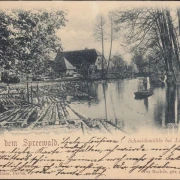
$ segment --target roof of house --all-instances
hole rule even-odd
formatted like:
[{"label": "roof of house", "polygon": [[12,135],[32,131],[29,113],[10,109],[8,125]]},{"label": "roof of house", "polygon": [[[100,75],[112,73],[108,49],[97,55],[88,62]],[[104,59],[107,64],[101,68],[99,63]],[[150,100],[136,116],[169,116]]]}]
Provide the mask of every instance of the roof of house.
[{"label": "roof of house", "polygon": [[[63,56],[66,60],[68,60],[71,65],[76,66],[82,64],[95,64],[97,57],[97,56],[101,56],[101,53],[97,51],[94,49],[83,49],[85,50],[70,51],[62,52],[60,51],[57,53],[56,60],[60,58],[62,59],[62,54]],[[64,64],[64,62],[61,63]]]},{"label": "roof of house", "polygon": [[69,62],[69,60],[68,62],[66,58],[64,58],[64,62],[66,66],[66,69],[72,70],[77,68],[75,67]]}]

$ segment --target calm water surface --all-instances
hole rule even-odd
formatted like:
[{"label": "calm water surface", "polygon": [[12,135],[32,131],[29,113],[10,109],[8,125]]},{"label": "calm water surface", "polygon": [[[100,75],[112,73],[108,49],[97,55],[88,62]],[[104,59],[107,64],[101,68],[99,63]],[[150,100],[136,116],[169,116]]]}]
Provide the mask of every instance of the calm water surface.
[{"label": "calm water surface", "polygon": [[169,127],[176,126],[179,120],[178,113],[178,108],[180,107],[178,104],[178,96],[179,88],[170,87],[170,88],[166,86],[162,87],[158,87],[154,88],[154,94],[146,99],[138,100],[134,99],[134,92],[140,89],[140,78],[135,79],[118,80],[110,82],[96,82],[86,83],[84,87],[84,91],[88,93],[90,97],[96,97],[83,101],[75,101],[70,105],[86,118],[101,118],[111,120],[112,122],[121,126],[123,130],[134,133],[135,132],[142,132],[146,130],[155,131],[161,131]]}]

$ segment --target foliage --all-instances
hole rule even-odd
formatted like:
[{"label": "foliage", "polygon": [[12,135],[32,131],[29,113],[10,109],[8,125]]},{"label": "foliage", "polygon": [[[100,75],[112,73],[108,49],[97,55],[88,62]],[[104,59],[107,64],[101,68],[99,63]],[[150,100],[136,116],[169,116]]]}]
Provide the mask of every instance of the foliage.
[{"label": "foliage", "polygon": [[5,12],[1,11],[0,12],[0,65],[8,66],[8,61],[9,61],[13,60],[14,56],[14,50],[12,45],[14,41],[13,38],[14,33],[12,32],[11,27],[10,29],[12,23],[11,19]]},{"label": "foliage", "polygon": [[150,52],[146,58],[148,62],[148,67],[149,65],[150,72],[156,73],[160,72],[164,74],[165,72],[165,64],[163,58],[163,54],[157,50],[156,52],[155,50]]},{"label": "foliage", "polygon": [[122,56],[118,54],[116,56],[115,54],[112,58],[112,63],[110,69],[110,71],[115,72],[122,72],[126,71],[128,66],[126,61],[124,61]]},{"label": "foliage", "polygon": [[42,73],[44,72],[49,61],[51,57],[50,56],[51,53],[56,53],[61,45],[60,39],[56,35],[56,31],[64,26],[65,26],[66,18],[65,20],[66,12],[59,10],[55,11],[55,10],[51,11],[41,10],[28,11],[20,10],[14,10],[9,13],[1,12],[0,21],[0,52],[1,64],[5,65],[10,64],[13,69],[18,72],[31,73]]},{"label": "foliage", "polygon": [[2,72],[2,74],[1,78],[2,82],[7,83],[19,83],[20,82],[20,78],[19,80],[18,76],[13,75],[13,76],[8,74],[7,72]]},{"label": "foliage", "polygon": [[159,72],[164,73],[165,71],[165,66],[163,58],[163,55],[157,50],[158,51],[152,50],[154,51],[150,51],[150,53],[146,55],[144,55],[139,51],[134,52],[134,54],[132,58],[132,61],[136,66],[140,74],[141,73],[157,73]]},{"label": "foliage", "polygon": [[145,71],[148,64],[148,63],[144,57],[143,58],[142,52],[141,54],[138,50],[138,52],[135,52],[132,58],[132,61],[136,66],[139,72],[140,73],[144,73],[144,71]]},{"label": "foliage", "polygon": [[[162,65],[160,66],[166,69],[164,69],[167,73],[173,73],[174,77],[178,76],[179,69],[180,65],[179,50],[178,46],[177,29],[175,29],[175,23],[172,17],[172,12],[169,8],[159,7],[153,8],[131,8],[124,10],[117,10],[112,12],[116,18],[115,23],[119,25],[124,29],[126,29],[127,33],[125,37],[128,46],[130,46],[134,51],[138,52],[140,48],[140,53],[146,58],[151,54],[153,54],[153,58],[161,62],[157,63]],[[141,62],[138,64],[143,64],[143,58],[137,57]],[[136,63],[137,65],[137,60]],[[155,62],[154,65],[155,67]]]}]

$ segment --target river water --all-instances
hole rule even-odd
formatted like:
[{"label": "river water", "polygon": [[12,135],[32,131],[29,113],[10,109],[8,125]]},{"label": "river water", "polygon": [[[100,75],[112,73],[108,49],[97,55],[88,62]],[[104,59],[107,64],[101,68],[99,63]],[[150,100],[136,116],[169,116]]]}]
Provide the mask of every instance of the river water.
[{"label": "river water", "polygon": [[89,94],[89,99],[81,101],[75,101],[71,103],[71,107],[75,109],[80,114],[87,118],[101,118],[105,119],[110,120],[119,127],[128,133],[132,133],[148,131],[153,132],[159,131],[163,132],[168,129],[176,129],[177,125],[179,121],[178,113],[179,103],[178,96],[179,88],[171,87],[167,87],[167,84],[163,87],[155,87],[153,95],[145,99],[139,100],[134,99],[134,92],[138,91],[141,87],[141,82],[140,78],[133,79],[117,80],[106,82],[89,82],[84,86],[84,90]]}]

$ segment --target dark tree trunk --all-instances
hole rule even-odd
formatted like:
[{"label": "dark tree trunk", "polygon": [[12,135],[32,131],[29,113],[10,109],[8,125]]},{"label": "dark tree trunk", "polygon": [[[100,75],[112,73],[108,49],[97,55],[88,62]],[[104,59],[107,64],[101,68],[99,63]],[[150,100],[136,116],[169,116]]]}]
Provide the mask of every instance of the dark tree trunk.
[{"label": "dark tree trunk", "polygon": [[[167,82],[170,84],[174,84],[174,83],[176,79],[175,67],[174,60],[175,55],[173,45],[174,47],[173,41],[173,37],[175,41],[175,37],[172,34],[172,30],[170,26],[171,25],[170,18],[171,17],[167,17],[167,13],[165,13],[165,10],[158,10],[160,9],[157,10],[158,14],[157,22],[161,39],[161,42],[163,47],[165,62],[167,67]],[[170,16],[170,14],[168,15]]]},{"label": "dark tree trunk", "polygon": [[177,9],[178,22],[179,30],[179,36],[180,34],[180,9]]},{"label": "dark tree trunk", "polygon": [[107,74],[108,72],[110,63],[112,50],[112,46],[113,36],[113,28],[112,17],[111,19],[111,35],[110,46],[110,50],[108,63],[107,68]]},{"label": "dark tree trunk", "polygon": [[172,22],[171,15],[170,17],[170,13],[167,9],[166,11],[167,18],[168,20],[169,28],[170,36],[171,36],[174,48],[174,52],[176,59],[177,66],[175,66],[179,68],[178,69],[180,68],[179,57],[179,51],[177,43],[177,39],[175,33],[174,32],[174,28]]},{"label": "dark tree trunk", "polygon": [[104,35],[103,26],[102,17],[101,19],[101,31],[102,45],[102,79],[104,76]]}]

